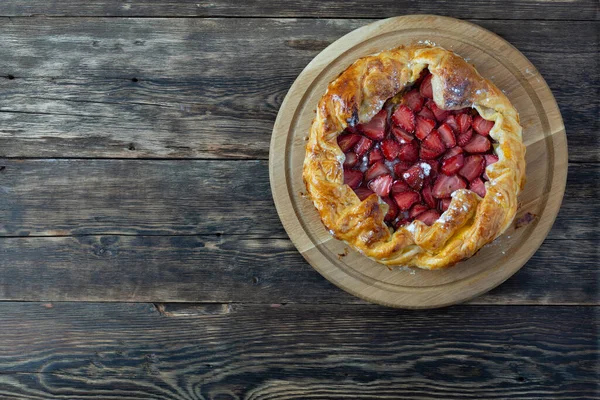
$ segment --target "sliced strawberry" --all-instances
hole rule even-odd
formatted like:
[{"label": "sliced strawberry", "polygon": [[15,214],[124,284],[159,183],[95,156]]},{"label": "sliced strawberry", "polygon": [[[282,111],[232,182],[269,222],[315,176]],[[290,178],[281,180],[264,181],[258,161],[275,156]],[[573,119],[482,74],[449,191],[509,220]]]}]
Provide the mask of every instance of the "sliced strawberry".
[{"label": "sliced strawberry", "polygon": [[470,183],[469,188],[471,190],[477,194],[481,197],[485,197],[486,191],[485,185],[481,178],[476,178]]},{"label": "sliced strawberry", "polygon": [[363,174],[361,171],[349,169],[344,169],[344,184],[346,184],[352,188],[352,189],[356,189],[361,183],[363,178]]},{"label": "sliced strawberry", "polygon": [[394,228],[394,229],[398,230],[399,228],[412,222],[412,219],[408,218],[404,218],[397,221],[397,222],[393,224]]},{"label": "sliced strawberry", "polygon": [[[499,159],[497,155],[491,154],[486,154],[484,155],[485,163],[485,168],[487,169],[488,166],[497,162],[498,162]],[[489,180],[489,177],[487,176],[487,172],[485,169],[484,172],[482,176],[485,180]]]},{"label": "sliced strawberry", "polygon": [[425,177],[423,169],[419,164],[415,164],[405,172],[402,175],[402,177],[410,187],[416,190],[420,190],[423,185],[423,181]]},{"label": "sliced strawberry", "polygon": [[427,148],[437,153],[436,157],[440,155],[445,152],[446,148],[442,140],[440,135],[437,130],[433,130],[422,142],[422,146]]},{"label": "sliced strawberry", "polygon": [[398,157],[400,160],[412,163],[416,162],[419,156],[419,147],[416,140],[406,144],[401,145]]},{"label": "sliced strawberry", "polygon": [[413,204],[419,202],[420,198],[419,193],[412,191],[406,191],[404,192],[396,193],[392,195],[393,198],[396,203],[401,211],[406,211],[410,209]]},{"label": "sliced strawberry", "polygon": [[341,150],[345,153],[353,147],[361,140],[361,136],[357,134],[342,134],[337,137],[337,142]]},{"label": "sliced strawberry", "polygon": [[366,136],[374,140],[381,140],[385,137],[386,131],[387,115],[387,111],[383,109],[376,114],[368,123],[358,125],[358,129]]},{"label": "sliced strawberry", "polygon": [[368,155],[368,164],[371,165],[378,161],[382,160],[385,158],[384,157],[380,149],[381,148],[372,148]]},{"label": "sliced strawberry", "polygon": [[422,213],[415,218],[415,219],[420,221],[429,226],[433,225],[435,222],[440,216],[440,214],[435,210],[429,210]]},{"label": "sliced strawberry", "polygon": [[[436,178],[439,171],[440,165],[439,161],[435,160],[423,160],[422,164],[420,165],[424,168],[425,176],[431,178],[435,179]],[[429,171],[425,168],[423,164],[428,164],[430,168],[429,167]]]},{"label": "sliced strawberry", "polygon": [[345,158],[344,163],[343,162],[344,167],[348,167],[350,168],[355,166],[358,161],[358,157],[355,153],[351,152],[345,154]]},{"label": "sliced strawberry", "polygon": [[431,99],[427,103],[428,108],[432,111],[437,121],[444,121],[449,114],[449,112],[438,107],[436,103]]},{"label": "sliced strawberry", "polygon": [[434,113],[427,107],[425,105],[419,113],[419,116],[430,119],[435,120],[435,116]]},{"label": "sliced strawberry", "polygon": [[420,86],[420,92],[421,96],[428,98],[433,98],[433,93],[432,86],[431,82],[432,76],[431,74],[428,74],[423,80]]},{"label": "sliced strawberry", "polygon": [[464,189],[467,185],[463,179],[456,175],[449,176],[441,174],[438,177],[433,187],[432,193],[434,197],[440,199],[445,198],[449,198],[453,192],[459,189]]},{"label": "sliced strawberry", "polygon": [[359,129],[358,131],[357,126],[353,126],[347,125],[347,126],[343,133],[358,134],[360,134]]},{"label": "sliced strawberry", "polygon": [[499,159],[497,155],[491,154],[487,154],[483,156],[485,157],[486,167],[497,162],[498,162]]},{"label": "sliced strawberry", "polygon": [[374,193],[374,192],[367,188],[361,187],[358,188],[354,190],[355,193],[359,198],[362,201],[372,194]]},{"label": "sliced strawberry", "polygon": [[458,134],[457,137],[457,144],[462,147],[466,145],[471,139],[474,133],[472,129],[468,129],[466,132]]},{"label": "sliced strawberry", "polygon": [[457,121],[460,133],[463,134],[468,131],[471,127],[472,123],[472,118],[470,114],[466,113],[461,114],[457,116]]},{"label": "sliced strawberry", "polygon": [[365,175],[365,179],[366,181],[370,181],[377,177],[381,175],[387,174],[391,174],[389,170],[383,161],[379,161],[375,163],[366,171]]},{"label": "sliced strawberry", "polygon": [[414,132],[416,120],[415,122],[415,115],[411,109],[406,106],[407,105],[401,104],[397,109],[392,116],[392,121],[401,128],[410,133]]},{"label": "sliced strawberry", "polygon": [[449,176],[457,173],[464,165],[464,158],[463,154],[456,154],[456,155],[446,159],[442,160],[441,171],[442,173]]},{"label": "sliced strawberry", "polygon": [[384,219],[386,222],[390,222],[396,219],[399,210],[395,202],[389,197],[382,197],[382,199],[389,207]]},{"label": "sliced strawberry", "polygon": [[458,173],[465,178],[470,182],[477,178],[482,174],[484,170],[485,160],[483,156],[479,155],[472,155],[465,158],[464,165]]},{"label": "sliced strawberry", "polygon": [[415,136],[421,140],[424,140],[430,133],[435,126],[436,122],[432,119],[425,118],[417,115],[416,120],[416,127]]},{"label": "sliced strawberry", "polygon": [[472,139],[465,145],[463,147],[464,150],[470,153],[482,153],[486,152],[491,148],[491,144],[489,140],[484,136],[478,134],[474,134]]},{"label": "sliced strawberry", "polygon": [[385,174],[386,175],[381,175],[369,182],[368,187],[370,189],[376,193],[380,196],[383,197],[388,195],[392,184],[393,179],[391,175]]},{"label": "sliced strawberry", "polygon": [[438,207],[440,210],[440,211],[444,212],[449,208],[451,201],[450,197],[439,201],[438,206]]},{"label": "sliced strawberry", "polygon": [[458,123],[455,116],[454,115],[450,115],[446,118],[445,123],[450,127],[451,127],[454,132],[454,133],[458,133],[460,130]]},{"label": "sliced strawberry", "polygon": [[434,182],[435,182],[436,178],[434,178],[430,176],[427,177],[426,176],[423,182],[423,188],[427,187],[428,186],[432,187]]},{"label": "sliced strawberry", "polygon": [[390,138],[383,141],[381,145],[381,149],[384,157],[388,160],[393,160],[398,157],[399,151],[400,153],[401,146],[399,143],[394,140]]},{"label": "sliced strawberry", "polygon": [[452,128],[446,123],[442,123],[437,129],[446,148],[450,149],[456,146],[456,139]]},{"label": "sliced strawberry", "polygon": [[456,146],[448,150],[444,155],[443,159],[447,159],[454,156],[458,154],[462,154],[463,153],[463,149],[460,147]]},{"label": "sliced strawberry", "polygon": [[411,134],[405,131],[402,128],[394,126],[391,129],[391,133],[400,144],[405,144],[410,142],[414,140],[414,136]]},{"label": "sliced strawberry", "polygon": [[492,121],[485,120],[485,119],[478,115],[474,118],[473,125],[473,129],[478,133],[481,135],[487,136],[494,125],[494,122]]},{"label": "sliced strawberry", "polygon": [[397,177],[401,177],[404,172],[409,169],[412,165],[413,164],[405,161],[398,161],[394,166],[394,172]]},{"label": "sliced strawberry", "polygon": [[404,95],[403,100],[404,104],[405,104],[416,113],[422,109],[425,99],[420,95],[419,90],[413,89]]},{"label": "sliced strawberry", "polygon": [[430,208],[435,208],[436,203],[432,193],[432,187],[430,186],[426,186],[421,190],[421,194],[424,201],[429,207]]},{"label": "sliced strawberry", "polygon": [[360,139],[354,148],[354,150],[357,155],[357,156],[361,157],[370,149],[373,144],[373,141],[365,137],[361,137]]},{"label": "sliced strawberry", "polygon": [[422,148],[421,146],[419,153],[419,157],[423,160],[431,160],[437,158],[440,154],[436,151],[429,149],[428,148],[423,146]]},{"label": "sliced strawberry", "polygon": [[410,218],[414,218],[421,214],[429,209],[429,207],[423,204],[414,204],[410,210],[409,215]]},{"label": "sliced strawberry", "polygon": [[409,191],[411,190],[407,183],[402,180],[395,180],[391,187],[391,193],[393,194],[402,192]]}]

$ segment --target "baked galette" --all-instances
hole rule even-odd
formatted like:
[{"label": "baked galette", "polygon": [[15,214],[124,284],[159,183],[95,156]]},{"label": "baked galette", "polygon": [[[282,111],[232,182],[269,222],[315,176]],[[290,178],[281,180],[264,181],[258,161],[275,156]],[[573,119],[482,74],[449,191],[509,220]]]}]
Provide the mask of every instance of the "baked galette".
[{"label": "baked galette", "polygon": [[525,182],[525,153],[518,113],[503,93],[458,55],[439,47],[416,45],[397,48],[359,59],[330,83],[326,92],[319,102],[306,149],[303,176],[308,192],[325,226],[333,235],[372,259],[389,266],[402,265],[431,269],[448,267],[475,254],[480,248],[502,234],[513,221],[517,208],[517,197]]}]

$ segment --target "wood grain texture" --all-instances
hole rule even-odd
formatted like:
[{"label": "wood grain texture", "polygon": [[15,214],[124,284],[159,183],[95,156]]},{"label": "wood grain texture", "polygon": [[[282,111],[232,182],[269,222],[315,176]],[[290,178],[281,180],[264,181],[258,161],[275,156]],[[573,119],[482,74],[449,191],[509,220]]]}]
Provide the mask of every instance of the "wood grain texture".
[{"label": "wood grain texture", "polygon": [[502,19],[550,19],[593,20],[598,18],[598,3],[592,0],[558,1],[517,0],[484,2],[464,0],[454,1],[450,4],[443,1],[432,1],[421,3],[405,0],[400,1],[386,0],[367,2],[357,0],[345,1],[327,1],[305,0],[290,2],[263,1],[255,0],[240,3],[234,0],[220,0],[207,2],[172,0],[147,0],[124,3],[116,1],[95,0],[89,1],[83,0],[53,3],[41,0],[16,0],[0,4],[0,16],[114,16],[124,17],[147,16],[193,16],[202,17],[213,16],[246,17],[252,16],[267,17],[353,18],[359,16],[366,18],[385,18],[396,15],[415,14],[435,14],[463,18]]},{"label": "wood grain texture", "polygon": [[[332,285],[309,266],[288,239],[264,239],[227,235],[218,237],[212,236],[99,236],[32,238],[5,238],[0,240],[0,300],[25,301],[95,301],[164,302],[311,303],[343,304],[363,302]],[[547,240],[520,272],[492,292],[472,300],[471,304],[507,304],[600,305],[597,289],[600,284],[598,269],[600,260],[596,240]]]},{"label": "wood grain texture", "polygon": [[[566,198],[550,238],[524,268],[498,288],[473,302],[498,306],[468,306],[416,313],[371,306],[334,287],[306,264],[286,236],[271,203],[266,163],[219,159],[267,159],[270,134],[279,106],[296,76],[313,57],[335,39],[371,21],[347,17],[382,18],[400,14],[428,12],[464,18],[525,19],[529,21],[479,20],[475,22],[503,36],[528,56],[553,89],[567,126],[571,162],[598,162],[599,67],[598,62],[598,3],[594,0],[556,1],[514,0],[499,2],[322,1],[266,2],[147,0],[133,2],[16,0],[0,2],[0,16],[239,16],[244,18],[189,19],[63,18],[0,18],[0,157],[101,158],[210,158],[216,161],[150,161],[0,160],[0,237],[0,253],[0,299],[132,301],[209,301],[217,304],[0,303],[0,399],[136,399],[447,398],[584,399],[598,398],[598,307],[508,307],[501,304],[598,304],[598,166],[587,164],[571,164]],[[267,303],[262,305],[220,304],[234,301]],[[269,19],[263,17],[315,17],[319,19]],[[66,235],[62,237],[28,237],[24,235]]]},{"label": "wood grain texture", "polygon": [[274,209],[268,183],[266,161],[158,161],[136,160],[49,160],[3,160],[0,178],[2,189],[0,193],[0,232],[7,236],[30,235],[115,234],[222,234],[263,234],[267,236],[284,236]]},{"label": "wood grain texture", "polygon": [[[279,106],[295,78],[316,54],[342,35],[371,21],[367,20],[213,19],[17,18],[0,25],[0,37],[3,41],[0,51],[0,76],[16,78],[0,80],[0,155],[7,157],[232,158],[267,159],[270,134]],[[526,24],[516,21],[476,21],[482,26],[504,37],[522,51],[537,67],[555,93],[563,114],[569,138],[571,162],[600,161],[600,156],[593,144],[598,144],[598,137],[589,133],[600,129],[597,116],[600,110],[597,24],[593,22],[530,21]]]},{"label": "wood grain texture", "polygon": [[181,306],[141,304],[0,303],[0,314],[7,323],[0,324],[0,396],[13,399],[30,398],[56,399],[60,398],[181,399],[321,399],[360,398],[531,399],[597,399],[598,344],[596,333],[599,309],[592,307],[502,307],[468,306],[428,312],[399,311],[368,305],[341,306],[321,305],[231,305]]},{"label": "wood grain texture", "polygon": [[[272,238],[288,238],[274,210],[268,179],[268,167],[266,161],[148,160],[26,160],[0,159],[0,236],[42,236],[99,234],[156,235],[241,234]],[[599,239],[600,215],[595,212],[600,178],[600,167],[596,164],[570,164],[567,188],[561,211],[548,238],[555,239]]]}]

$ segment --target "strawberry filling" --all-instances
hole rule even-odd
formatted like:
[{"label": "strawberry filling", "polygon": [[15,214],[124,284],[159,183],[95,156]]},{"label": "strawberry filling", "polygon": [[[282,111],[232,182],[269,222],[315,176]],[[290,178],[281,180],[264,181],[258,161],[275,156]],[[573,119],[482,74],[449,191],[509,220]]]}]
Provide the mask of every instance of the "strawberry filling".
[{"label": "strawberry filling", "polygon": [[493,147],[494,141],[488,134],[495,124],[481,117],[475,109],[443,110],[434,103],[431,82],[431,75],[426,69],[415,84],[398,101],[399,95],[389,100],[380,111],[368,122],[349,127],[337,138],[338,145],[345,154],[344,169],[344,183],[350,186],[362,201],[374,193],[390,206],[384,220],[390,226],[396,229],[415,220],[419,220],[431,226],[449,206],[452,193],[459,189],[469,189],[484,198],[486,191],[485,183],[488,179],[485,168],[498,160]]}]

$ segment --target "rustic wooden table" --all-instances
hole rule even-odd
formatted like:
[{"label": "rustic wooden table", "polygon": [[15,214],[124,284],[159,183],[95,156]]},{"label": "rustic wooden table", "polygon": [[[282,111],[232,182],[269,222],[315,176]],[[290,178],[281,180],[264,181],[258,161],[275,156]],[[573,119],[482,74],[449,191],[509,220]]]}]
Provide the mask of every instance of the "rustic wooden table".
[{"label": "rustic wooden table", "polygon": [[[0,399],[129,399],[454,398],[582,399],[599,397],[599,250],[599,118],[600,109],[599,16],[598,0],[475,2],[346,1],[244,2],[217,0],[211,2],[75,0],[71,1],[13,0],[0,3],[0,300]],[[282,100],[296,76],[317,53],[340,36],[375,19],[413,13],[436,13],[470,20],[508,39],[536,65],[554,91],[565,121],[569,145],[568,185],[562,209],[548,239],[527,265],[501,287],[464,305],[430,311],[403,311],[368,304],[336,288],[314,271],[296,251],[279,222],[270,194],[267,164],[271,128]]]}]

